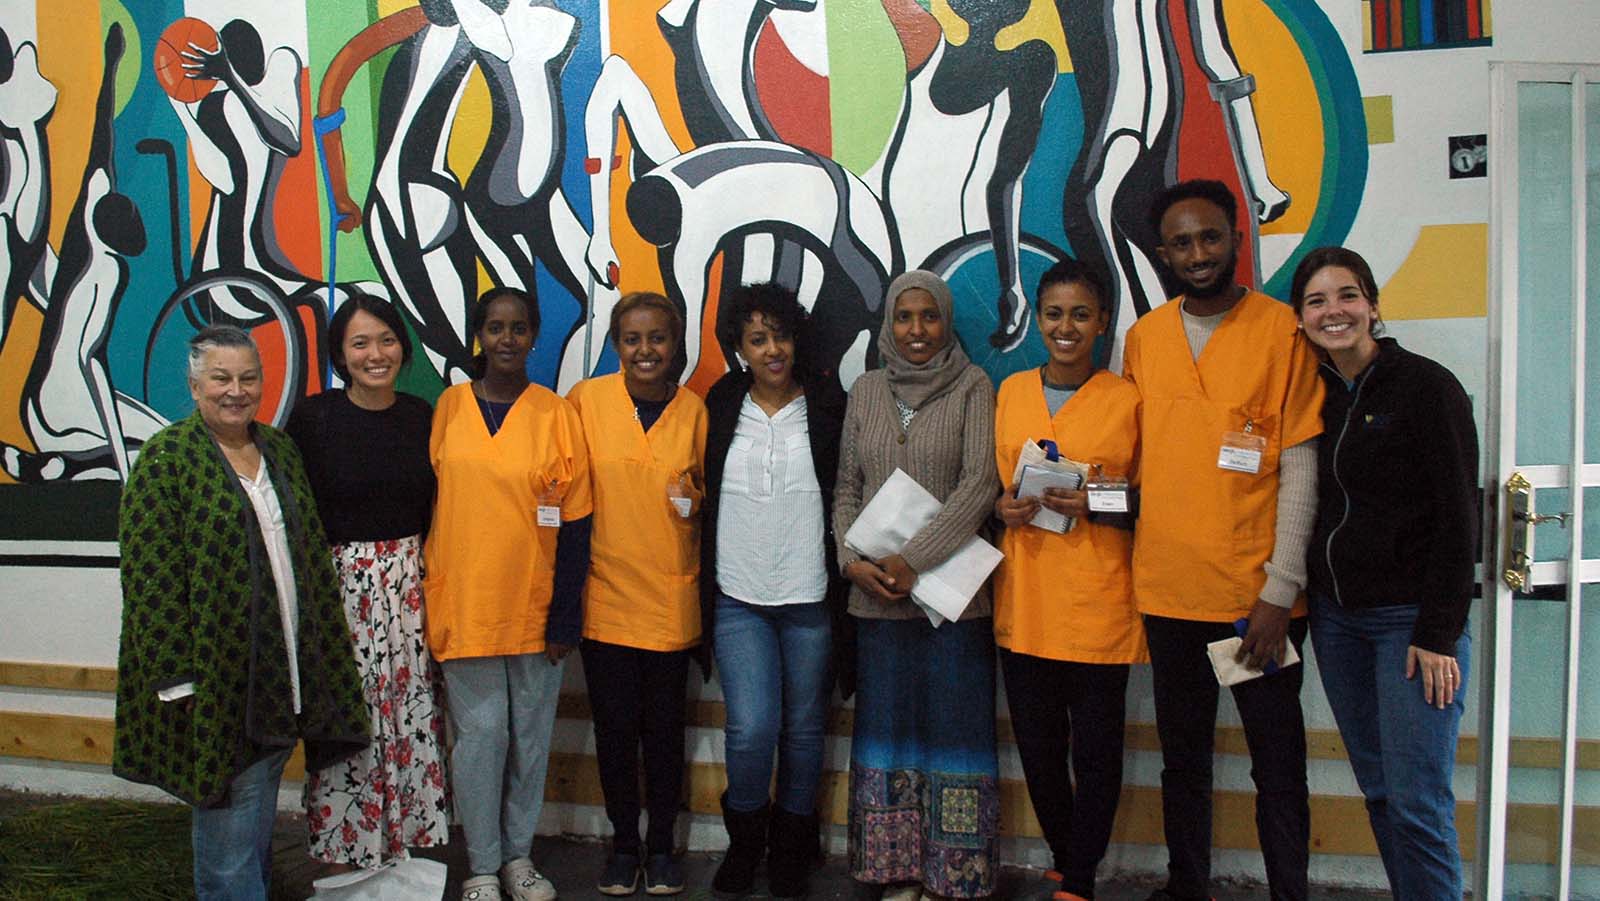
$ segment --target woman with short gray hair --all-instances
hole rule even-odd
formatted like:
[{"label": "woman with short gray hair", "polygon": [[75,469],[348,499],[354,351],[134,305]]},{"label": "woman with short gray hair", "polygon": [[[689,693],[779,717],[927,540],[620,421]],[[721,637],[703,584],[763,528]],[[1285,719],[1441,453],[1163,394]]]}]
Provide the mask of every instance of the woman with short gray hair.
[{"label": "woman with short gray hair", "polygon": [[262,395],[261,357],[248,334],[234,326],[210,326],[189,341],[188,384],[197,408],[193,415],[158,432],[145,444],[124,488],[119,517],[123,611],[118,673],[113,771],[121,777],[161,788],[193,807],[194,890],[199,898],[267,898],[278,783],[295,742],[305,741],[308,768],[324,767],[367,744],[367,717],[330,558],[301,458],[287,435],[254,421]]}]

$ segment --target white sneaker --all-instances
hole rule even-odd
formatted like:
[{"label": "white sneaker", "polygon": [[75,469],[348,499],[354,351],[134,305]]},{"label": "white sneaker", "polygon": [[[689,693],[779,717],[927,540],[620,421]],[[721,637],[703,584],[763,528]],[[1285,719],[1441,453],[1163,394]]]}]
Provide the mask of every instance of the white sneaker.
[{"label": "white sneaker", "polygon": [[922,897],[922,886],[918,884],[893,886],[885,890],[881,897],[883,901],[919,901]]},{"label": "white sneaker", "polygon": [[552,883],[538,871],[529,857],[522,857],[507,863],[501,868],[500,875],[507,897],[515,901],[553,901],[558,895]]},{"label": "white sneaker", "polygon": [[472,877],[464,881],[462,888],[462,901],[504,901],[504,897],[501,893],[499,879],[493,875],[482,875]]}]

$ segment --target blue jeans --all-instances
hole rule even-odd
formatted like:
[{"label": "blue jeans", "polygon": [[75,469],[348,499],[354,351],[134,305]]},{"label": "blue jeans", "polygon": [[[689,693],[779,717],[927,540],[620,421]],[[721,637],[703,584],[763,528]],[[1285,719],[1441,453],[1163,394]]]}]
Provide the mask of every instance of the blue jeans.
[{"label": "blue jeans", "polygon": [[279,782],[291,751],[284,749],[252,764],[232,780],[226,805],[193,809],[191,835],[195,891],[198,901],[266,901],[271,875],[271,845],[276,816]]},{"label": "blue jeans", "polygon": [[1452,703],[1442,710],[1424,701],[1421,675],[1405,679],[1407,651],[1419,610],[1413,605],[1347,611],[1330,600],[1312,599],[1311,635],[1323,684],[1361,790],[1391,888],[1396,900],[1462,897],[1461,869],[1452,783],[1459,725],[1468,681],[1470,638],[1463,633],[1454,650],[1462,679]]},{"label": "blue jeans", "polygon": [[790,813],[806,816],[814,811],[816,790],[822,773],[831,633],[829,614],[822,602],[774,606],[752,605],[721,594],[717,602],[714,649],[727,709],[725,744],[728,809],[740,812],[756,811],[767,803],[774,750],[778,754],[777,804]]}]

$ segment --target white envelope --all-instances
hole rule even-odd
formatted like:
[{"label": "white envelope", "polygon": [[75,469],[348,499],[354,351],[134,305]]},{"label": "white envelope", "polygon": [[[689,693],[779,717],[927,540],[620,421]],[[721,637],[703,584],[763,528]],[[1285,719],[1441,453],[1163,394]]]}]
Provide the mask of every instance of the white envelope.
[{"label": "white envelope", "polygon": [[[928,491],[898,467],[865,506],[845,536],[845,546],[866,557],[876,559],[899,553],[908,541],[937,516],[943,505]],[[944,562],[919,575],[910,595],[936,627],[945,619],[957,619],[1003,556],[999,550],[974,535]]]},{"label": "white envelope", "polygon": [[[1236,662],[1235,656],[1243,642],[1242,638],[1238,636],[1207,643],[1207,652],[1220,685],[1230,686],[1257,678],[1265,674],[1263,670],[1250,668],[1246,664]],[[1286,644],[1286,651],[1284,659],[1280,665],[1280,669],[1300,663],[1300,657],[1292,642]]]}]

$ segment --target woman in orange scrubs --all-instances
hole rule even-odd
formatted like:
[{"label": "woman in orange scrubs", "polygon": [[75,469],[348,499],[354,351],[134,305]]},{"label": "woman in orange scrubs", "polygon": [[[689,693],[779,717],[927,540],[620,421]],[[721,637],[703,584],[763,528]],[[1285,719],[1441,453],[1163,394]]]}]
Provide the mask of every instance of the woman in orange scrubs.
[{"label": "woman in orange scrubs", "polygon": [[564,660],[578,640],[592,510],[588,458],[583,432],[570,404],[544,387],[529,383],[525,365],[538,333],[538,307],[527,293],[510,287],[486,291],[473,310],[471,325],[482,352],[475,358],[476,378],[448,389],[437,400],[429,448],[439,487],[425,553],[426,628],[429,648],[444,670],[449,714],[456,740],[449,760],[456,807],[463,825],[472,875],[463,885],[463,898],[497,898],[500,885],[516,899],[554,899],[555,890],[528,858],[543,796],[551,735]]},{"label": "woman in orange scrubs", "polygon": [[[1086,490],[1047,489],[1043,497],[1017,497],[1015,484],[996,501],[995,514],[1006,526],[998,545],[1005,555],[994,580],[995,631],[1012,723],[1032,803],[1055,862],[1045,879],[1060,901],[1093,898],[1095,871],[1107,848],[1121,788],[1126,687],[1131,663],[1145,661],[1143,630],[1131,596],[1131,531],[1136,506],[1125,490],[1137,452],[1138,391],[1115,374],[1094,367],[1095,341],[1106,333],[1111,308],[1101,278],[1081,263],[1067,259],[1043,274],[1036,297],[1039,331],[1051,358],[1041,367],[1011,375],[999,389],[996,417],[996,462],[1000,478],[1010,485],[1020,450],[1029,441],[1054,441],[1061,457],[1091,466],[1091,481],[1122,486],[1105,497],[1125,512],[1091,512]],[[1029,524],[1041,506],[1077,521],[1065,534]]]},{"label": "woman in orange scrubs", "polygon": [[[641,860],[648,894],[677,894],[684,886],[683,870],[674,853],[674,828],[683,788],[685,695],[689,650],[700,643],[698,512],[707,429],[707,410],[698,396],[678,386],[685,326],[681,312],[665,296],[632,292],[613,308],[610,329],[621,372],[580,382],[569,394],[588,442],[596,507],[581,652],[595,727],[597,760],[615,845],[597,887],[605,895],[629,895],[637,889]],[[648,828],[642,847],[638,829],[640,810],[638,761],[642,744]]]}]

